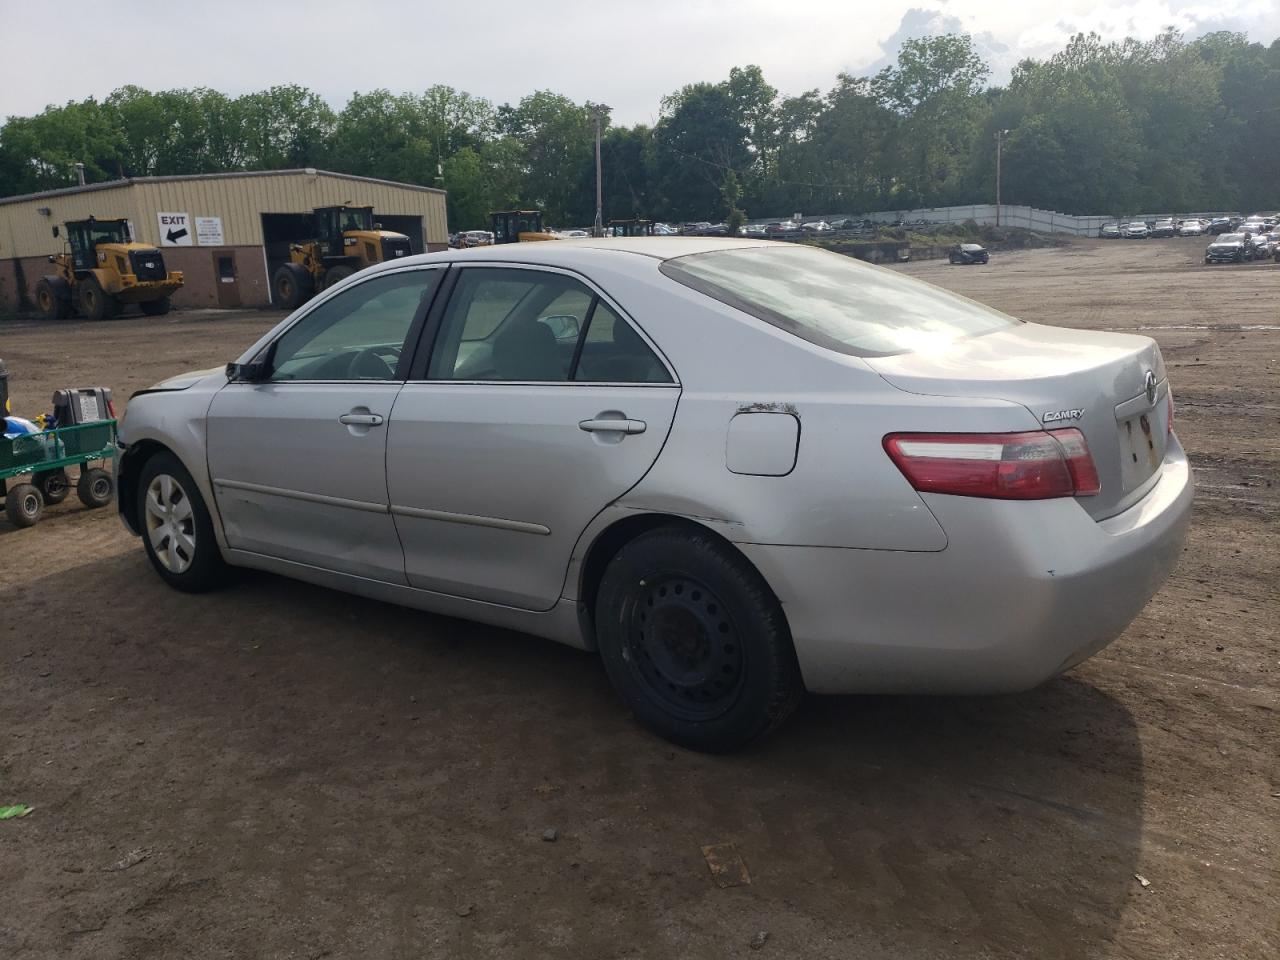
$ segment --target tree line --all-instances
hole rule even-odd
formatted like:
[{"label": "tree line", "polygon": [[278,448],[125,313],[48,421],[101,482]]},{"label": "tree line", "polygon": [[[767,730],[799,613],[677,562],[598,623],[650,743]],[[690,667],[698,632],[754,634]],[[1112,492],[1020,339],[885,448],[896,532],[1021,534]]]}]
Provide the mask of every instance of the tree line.
[{"label": "tree line", "polygon": [[1055,56],[1018,63],[1007,86],[988,86],[990,69],[966,34],[908,39],[893,64],[870,76],[838,75],[833,88],[783,96],[755,65],[734,68],[723,81],[691,84],[663,98],[656,125],[610,124],[607,107],[541,90],[500,106],[443,84],[420,93],[356,92],[339,112],[307,88],[290,84],[234,97],[206,88],[154,91],[126,85],[104,98],[52,106],[36,116],[8,118],[0,129],[0,196],[74,185],[76,161],[83,162],[89,183],[122,177],[313,167],[448,189],[451,227],[482,227],[490,209],[537,205],[554,226],[584,225],[594,218],[594,128],[598,114],[604,125],[602,155],[606,217],[740,221],[744,214],[784,216],[794,211],[844,214],[992,201],[996,134],[1003,140],[1003,201],[1081,214],[1234,209],[1245,211],[1280,208],[1280,38],[1266,47],[1239,33],[1218,32],[1189,41],[1171,29],[1151,41],[1103,42],[1096,34],[1078,34]]}]

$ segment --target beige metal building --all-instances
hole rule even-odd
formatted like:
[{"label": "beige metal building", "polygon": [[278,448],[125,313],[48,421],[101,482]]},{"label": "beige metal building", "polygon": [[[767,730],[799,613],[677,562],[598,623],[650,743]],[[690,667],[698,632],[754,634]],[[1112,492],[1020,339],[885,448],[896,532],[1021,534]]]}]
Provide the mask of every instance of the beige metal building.
[{"label": "beige metal building", "polygon": [[172,297],[176,307],[269,307],[274,268],[288,259],[290,243],[310,238],[313,208],[334,205],[371,206],[382,228],[407,234],[415,252],[447,249],[446,195],[443,190],[311,169],[278,171],[134,178],[0,199],[0,313],[31,309],[35,284],[48,269],[48,255],[61,252],[65,237],[53,238],[51,228],[68,220],[128,218],[136,240],[160,247],[168,267],[185,272],[185,286]]}]

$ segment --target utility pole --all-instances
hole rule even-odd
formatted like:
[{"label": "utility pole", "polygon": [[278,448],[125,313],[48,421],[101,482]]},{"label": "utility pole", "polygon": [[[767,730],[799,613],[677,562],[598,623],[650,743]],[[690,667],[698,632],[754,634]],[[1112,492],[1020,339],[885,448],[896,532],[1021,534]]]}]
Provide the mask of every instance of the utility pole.
[{"label": "utility pole", "polygon": [[607,108],[602,105],[597,105],[595,111],[595,161],[596,183],[596,208],[593,232],[594,236],[599,237],[603,236],[602,185],[601,138],[602,121],[604,112]]},{"label": "utility pole", "polygon": [[995,134],[996,144],[996,184],[995,188],[996,200],[996,226],[1000,226],[1001,210],[1001,176],[1002,154],[1002,145],[1003,137],[1010,132],[1006,129],[998,129]]}]

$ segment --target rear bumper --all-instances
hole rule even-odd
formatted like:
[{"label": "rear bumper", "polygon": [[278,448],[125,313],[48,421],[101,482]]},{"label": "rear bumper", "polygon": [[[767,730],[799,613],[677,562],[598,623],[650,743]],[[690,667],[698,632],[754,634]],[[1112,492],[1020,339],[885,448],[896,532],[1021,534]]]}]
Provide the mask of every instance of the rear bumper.
[{"label": "rear bumper", "polygon": [[1142,501],[1115,517],[1097,523],[1072,499],[1019,502],[931,495],[924,498],[948,535],[948,548],[932,553],[741,545],[783,602],[807,688],[817,693],[926,693],[971,694],[1012,692],[1032,688],[1091,656],[1120,635],[1171,573],[1181,552],[1190,515],[1193,483],[1185,454],[1174,439],[1166,455],[1159,481]]}]

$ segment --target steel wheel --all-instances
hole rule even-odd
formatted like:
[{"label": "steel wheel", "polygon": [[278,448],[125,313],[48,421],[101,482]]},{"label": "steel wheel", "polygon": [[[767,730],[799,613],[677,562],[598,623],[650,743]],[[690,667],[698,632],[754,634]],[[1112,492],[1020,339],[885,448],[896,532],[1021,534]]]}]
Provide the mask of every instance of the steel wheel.
[{"label": "steel wheel", "polygon": [[645,583],[644,599],[632,609],[628,663],[640,684],[673,715],[689,721],[707,721],[722,715],[737,701],[745,676],[744,648],[724,603],[704,585],[689,577],[673,576]]},{"label": "steel wheel", "polygon": [[155,475],[148,486],[145,501],[145,521],[146,533],[158,562],[171,573],[182,574],[188,570],[195,558],[196,532],[192,501],[184,488],[172,475],[163,473]]}]

